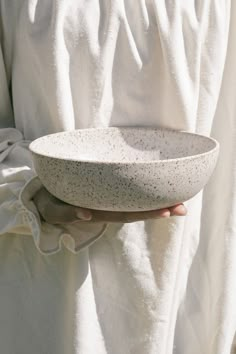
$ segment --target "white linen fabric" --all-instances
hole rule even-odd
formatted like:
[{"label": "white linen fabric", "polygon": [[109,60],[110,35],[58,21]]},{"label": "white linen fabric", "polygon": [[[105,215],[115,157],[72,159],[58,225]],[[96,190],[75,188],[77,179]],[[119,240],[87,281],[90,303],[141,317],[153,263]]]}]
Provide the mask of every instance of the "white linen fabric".
[{"label": "white linen fabric", "polygon": [[[164,1],[160,0],[0,0],[0,162],[0,333],[1,353],[9,354],[229,354],[233,348],[233,342],[236,326],[236,200],[235,196],[236,168],[236,108],[235,103],[236,81],[236,27],[236,3],[229,0]],[[221,143],[221,150],[218,165],[204,192],[187,202],[188,216],[127,224],[87,224],[83,226],[54,226],[41,222],[32,198],[41,185],[33,168],[28,146],[30,141],[46,134],[67,130],[111,126],[154,126],[185,130],[213,136]]]}]

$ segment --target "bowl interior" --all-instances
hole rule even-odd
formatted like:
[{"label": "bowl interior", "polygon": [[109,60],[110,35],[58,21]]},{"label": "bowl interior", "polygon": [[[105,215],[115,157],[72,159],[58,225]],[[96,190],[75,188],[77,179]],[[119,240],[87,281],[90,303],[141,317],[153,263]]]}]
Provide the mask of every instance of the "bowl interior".
[{"label": "bowl interior", "polygon": [[42,137],[36,140],[30,144],[30,150],[37,154],[62,159],[85,161],[110,162],[139,162],[174,159],[206,153],[217,147],[217,142],[210,138],[203,136],[186,132],[162,129],[150,128],[125,128],[96,128],[70,131],[53,134]]}]

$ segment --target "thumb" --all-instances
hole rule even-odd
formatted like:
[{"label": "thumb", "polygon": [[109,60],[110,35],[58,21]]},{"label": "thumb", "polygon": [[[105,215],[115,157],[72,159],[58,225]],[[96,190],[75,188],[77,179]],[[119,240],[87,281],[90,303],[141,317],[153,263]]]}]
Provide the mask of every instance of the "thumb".
[{"label": "thumb", "polygon": [[91,220],[92,216],[91,212],[87,209],[76,207],[68,204],[58,199],[52,195],[44,188],[38,192],[34,198],[34,201],[37,207],[39,212],[44,220],[48,223],[53,224],[61,224],[77,222],[80,220]]},{"label": "thumb", "polygon": [[92,216],[89,210],[72,206],[65,203],[64,204],[56,205],[54,207],[47,211],[48,222],[55,224],[61,224],[74,223],[80,221],[80,220],[87,221],[91,220]]}]

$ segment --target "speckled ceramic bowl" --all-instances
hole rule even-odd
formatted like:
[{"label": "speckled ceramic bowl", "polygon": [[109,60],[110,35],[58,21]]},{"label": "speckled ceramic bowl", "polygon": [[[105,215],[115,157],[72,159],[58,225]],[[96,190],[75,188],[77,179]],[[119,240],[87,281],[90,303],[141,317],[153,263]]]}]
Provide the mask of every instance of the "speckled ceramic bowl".
[{"label": "speckled ceramic bowl", "polygon": [[220,145],[214,139],[191,133],[163,129],[147,128],[100,128],[79,130],[53,134],[37,139],[30,144],[30,149],[33,155],[35,169],[44,186],[56,197],[72,205],[94,209],[116,211],[140,211],[151,210],[171,206],[189,199],[198,193],[208,181],[216,165]]}]

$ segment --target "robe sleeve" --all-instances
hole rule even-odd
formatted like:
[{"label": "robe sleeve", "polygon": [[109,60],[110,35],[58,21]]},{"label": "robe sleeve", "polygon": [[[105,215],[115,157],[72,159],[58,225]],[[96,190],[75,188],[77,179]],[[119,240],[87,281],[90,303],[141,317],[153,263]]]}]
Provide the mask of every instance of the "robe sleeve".
[{"label": "robe sleeve", "polygon": [[106,224],[94,223],[89,223],[55,226],[42,221],[38,211],[33,201],[33,197],[42,185],[34,170],[31,153],[28,148],[30,141],[25,140],[22,132],[16,129],[14,122],[14,118],[9,87],[1,42],[0,40],[0,235],[7,234],[9,235],[16,234],[20,237],[26,235],[32,236],[36,246],[41,253],[46,254],[54,253],[60,250],[62,243],[73,252],[77,252],[83,248],[86,247],[102,236],[107,226]]}]

